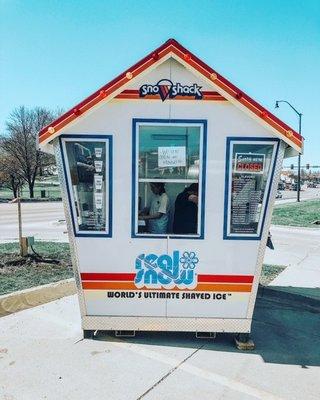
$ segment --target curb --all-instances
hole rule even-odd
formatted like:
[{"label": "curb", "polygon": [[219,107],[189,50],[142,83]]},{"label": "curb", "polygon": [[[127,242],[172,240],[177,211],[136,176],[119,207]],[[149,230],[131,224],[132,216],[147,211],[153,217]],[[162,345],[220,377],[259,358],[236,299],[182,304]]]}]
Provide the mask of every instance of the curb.
[{"label": "curb", "polygon": [[29,289],[18,291],[0,296],[0,317],[4,316],[43,304],[59,299],[63,297],[75,294],[77,292],[76,287],[75,280],[72,278],[64,280],[44,285],[33,287]]}]

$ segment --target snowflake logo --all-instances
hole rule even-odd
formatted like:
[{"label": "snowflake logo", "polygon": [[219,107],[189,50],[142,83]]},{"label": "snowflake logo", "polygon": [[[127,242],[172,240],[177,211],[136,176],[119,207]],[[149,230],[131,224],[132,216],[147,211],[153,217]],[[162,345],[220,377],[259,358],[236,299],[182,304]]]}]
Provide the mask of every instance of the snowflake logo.
[{"label": "snowflake logo", "polygon": [[184,269],[194,269],[196,265],[199,261],[198,256],[197,258],[195,252],[187,252],[185,251],[180,259],[181,264]]}]

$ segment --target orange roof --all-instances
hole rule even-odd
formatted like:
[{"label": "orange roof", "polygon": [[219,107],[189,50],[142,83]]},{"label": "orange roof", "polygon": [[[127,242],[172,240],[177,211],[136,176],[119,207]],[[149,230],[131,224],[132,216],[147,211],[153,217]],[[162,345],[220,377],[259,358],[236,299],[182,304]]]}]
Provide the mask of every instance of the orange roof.
[{"label": "orange roof", "polygon": [[237,105],[248,110],[252,116],[259,118],[266,125],[272,128],[273,131],[279,134],[281,138],[298,151],[301,152],[303,143],[303,139],[301,135],[263,107],[210,67],[172,38],[169,40],[131,67],[118,76],[71,109],[62,115],[48,126],[42,129],[39,134],[39,143],[44,144],[48,142],[58,135],[58,132],[102,101],[108,98],[113,98],[125,84],[138,76],[152,66],[158,63],[168,55],[171,54],[192,70],[196,70],[204,78],[213,83],[217,90],[221,89],[222,95]]}]

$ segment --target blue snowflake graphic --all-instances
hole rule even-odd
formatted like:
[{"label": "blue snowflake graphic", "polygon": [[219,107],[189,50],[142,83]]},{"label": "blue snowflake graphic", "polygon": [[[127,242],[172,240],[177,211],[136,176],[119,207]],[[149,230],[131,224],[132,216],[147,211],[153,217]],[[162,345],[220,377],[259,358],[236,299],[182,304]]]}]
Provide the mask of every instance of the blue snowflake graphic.
[{"label": "blue snowflake graphic", "polygon": [[183,268],[186,269],[194,269],[196,265],[199,261],[198,256],[197,258],[195,252],[184,252],[181,258],[180,259],[180,263],[181,263]]}]

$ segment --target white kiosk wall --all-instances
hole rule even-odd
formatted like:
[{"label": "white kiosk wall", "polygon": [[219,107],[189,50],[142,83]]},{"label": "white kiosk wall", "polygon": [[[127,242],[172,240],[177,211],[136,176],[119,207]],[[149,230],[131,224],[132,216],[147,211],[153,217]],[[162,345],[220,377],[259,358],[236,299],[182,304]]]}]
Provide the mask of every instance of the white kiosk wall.
[{"label": "white kiosk wall", "polygon": [[[161,330],[249,332],[275,195],[286,144],[257,122],[227,101],[142,99],[117,99],[104,103],[63,130],[62,134],[54,143],[68,226],[73,261],[79,293],[83,329],[130,330]],[[152,181],[165,183],[172,208],[177,194],[192,183],[199,184],[198,223],[195,233],[185,235],[174,233],[171,220],[167,234],[151,234],[139,230],[138,212],[151,196],[149,185]],[[197,84],[204,90],[208,89],[208,84],[173,60],[169,60],[131,85],[136,89],[147,83],[153,84],[163,78],[189,85]],[[89,171],[89,179],[74,172],[75,164]]]}]

